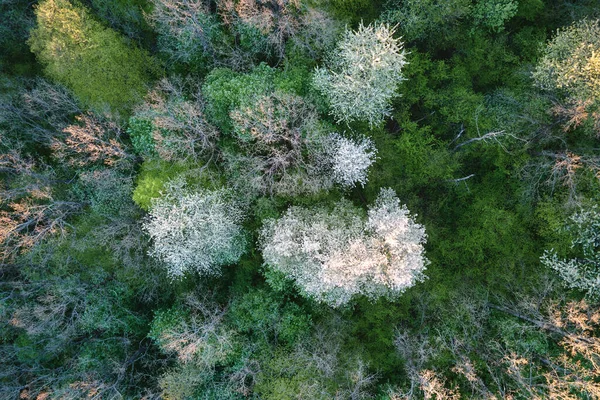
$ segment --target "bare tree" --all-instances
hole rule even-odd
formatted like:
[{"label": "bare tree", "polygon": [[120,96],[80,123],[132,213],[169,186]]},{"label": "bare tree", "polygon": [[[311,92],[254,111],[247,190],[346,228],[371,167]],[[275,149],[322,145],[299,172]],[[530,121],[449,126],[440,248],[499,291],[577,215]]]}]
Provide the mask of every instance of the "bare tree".
[{"label": "bare tree", "polygon": [[235,132],[240,146],[244,151],[243,155],[226,155],[231,171],[241,170],[242,174],[236,181],[262,193],[289,194],[305,192],[312,193],[331,186],[333,181],[324,174],[327,162],[323,146],[325,137],[317,123],[317,116],[315,108],[298,96],[280,92],[276,92],[257,99],[254,105],[240,108],[231,112]]},{"label": "bare tree", "polygon": [[197,86],[191,85],[191,95],[189,99],[185,94],[185,82],[177,79],[162,79],[147,96],[145,103],[136,110],[136,117],[150,121],[153,127],[152,134],[156,150],[163,159],[170,161],[183,158],[189,158],[197,162],[201,157],[210,158],[215,150],[215,143],[219,134],[217,129],[206,121],[204,114],[204,101]]},{"label": "bare tree", "polygon": [[62,131],[66,134],[63,140],[53,139],[52,149],[59,160],[63,160],[76,167],[82,167],[94,164],[102,164],[113,167],[127,167],[134,158],[126,151],[125,146],[121,141],[122,131],[118,124],[109,120],[98,117],[90,113],[76,116],[77,123],[68,126]]},{"label": "bare tree", "polygon": [[11,182],[10,186],[0,187],[0,257],[4,260],[9,260],[23,250],[33,246],[51,234],[66,234],[67,228],[72,226],[67,222],[69,217],[81,211],[84,203],[76,201],[62,200],[54,197],[52,184],[57,180],[51,169],[45,166],[38,167],[33,161],[22,156],[16,149],[0,155],[0,174],[4,175],[4,184]]},{"label": "bare tree", "polygon": [[[70,123],[73,116],[83,112],[68,90],[60,85],[52,84],[45,80],[39,78],[31,82],[24,82],[22,87],[18,88],[14,94],[5,96],[0,102],[0,126],[4,125],[7,135],[16,140],[49,146],[57,136],[62,136],[61,132]],[[27,89],[26,85],[31,85],[32,89]]]},{"label": "bare tree", "polygon": [[287,39],[294,35],[300,27],[301,23],[299,17],[301,13],[300,4],[297,0],[269,0],[265,1],[253,0],[223,0],[218,2],[219,13],[226,25],[230,26],[232,30],[236,29],[238,25],[247,25],[257,29],[260,33],[266,37],[266,42],[273,50],[277,58],[282,59],[285,54],[285,46]]}]

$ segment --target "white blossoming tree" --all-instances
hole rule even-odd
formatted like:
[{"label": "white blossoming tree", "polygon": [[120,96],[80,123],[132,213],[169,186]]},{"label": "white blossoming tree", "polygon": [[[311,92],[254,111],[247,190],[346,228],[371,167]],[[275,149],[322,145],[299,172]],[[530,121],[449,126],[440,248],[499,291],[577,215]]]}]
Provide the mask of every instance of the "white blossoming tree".
[{"label": "white blossoming tree", "polygon": [[580,258],[564,259],[560,259],[554,250],[546,251],[541,258],[543,264],[557,272],[567,287],[585,291],[589,297],[596,299],[600,298],[600,247],[600,211],[595,207],[591,209],[577,213],[571,217],[571,223],[567,226],[567,230],[573,233],[572,247],[580,249],[584,256]]},{"label": "white blossoming tree", "polygon": [[334,133],[329,136],[329,141],[327,145],[333,180],[337,183],[344,187],[353,187],[358,183],[362,186],[366,185],[368,168],[375,162],[376,154],[376,150],[371,139],[366,137],[355,140]]},{"label": "white blossoming tree", "polygon": [[396,94],[397,86],[402,79],[402,69],[406,62],[402,43],[397,39],[393,37],[395,30],[384,24],[377,24],[366,26],[360,24],[358,31],[346,31],[344,36],[330,56],[326,68],[318,68],[315,73],[313,82],[316,88],[326,96],[330,103],[332,115],[340,122],[363,121],[368,121],[371,126],[381,123],[385,117],[390,114],[390,101]]},{"label": "white blossoming tree", "polygon": [[393,298],[425,278],[423,273],[429,261],[424,257],[425,229],[414,221],[406,207],[402,205],[392,189],[382,189],[374,205],[370,207],[366,219],[363,212],[346,201],[340,201],[334,209],[291,207],[279,220],[268,220],[261,232],[262,253],[266,265],[293,280],[305,295],[335,307],[346,305],[355,295],[364,295],[373,300],[382,296]]},{"label": "white blossoming tree", "polygon": [[154,243],[149,253],[166,264],[169,276],[173,278],[182,277],[186,272],[193,271],[206,275],[220,275],[219,267],[237,262],[245,250],[245,240],[241,224],[243,220],[243,212],[235,201],[231,191],[224,189],[211,191],[203,190],[194,192],[186,190],[179,182],[171,183],[162,198],[154,200],[149,217],[144,223],[143,227]]}]

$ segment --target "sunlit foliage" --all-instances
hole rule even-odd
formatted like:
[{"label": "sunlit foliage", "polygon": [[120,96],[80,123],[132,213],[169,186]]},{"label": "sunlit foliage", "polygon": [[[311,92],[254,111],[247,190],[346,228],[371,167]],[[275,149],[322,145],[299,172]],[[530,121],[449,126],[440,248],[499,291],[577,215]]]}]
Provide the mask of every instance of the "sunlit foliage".
[{"label": "sunlit foliage", "polygon": [[117,32],[100,25],[84,6],[65,0],[45,0],[35,7],[37,26],[32,30],[29,41],[31,49],[45,68],[45,73],[50,77],[70,88],[84,105],[100,109],[109,108],[116,111],[123,107],[130,107],[142,97],[153,74],[156,70],[155,63],[146,51],[129,44]]}]

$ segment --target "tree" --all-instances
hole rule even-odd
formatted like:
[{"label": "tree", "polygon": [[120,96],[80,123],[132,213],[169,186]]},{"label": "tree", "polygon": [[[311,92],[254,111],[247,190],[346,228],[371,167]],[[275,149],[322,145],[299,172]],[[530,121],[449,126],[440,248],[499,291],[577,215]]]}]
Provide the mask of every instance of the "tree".
[{"label": "tree", "polygon": [[211,191],[203,189],[195,192],[185,189],[180,182],[175,181],[169,184],[163,196],[153,202],[149,218],[144,222],[143,227],[150,237],[153,243],[150,254],[166,264],[168,275],[173,278],[180,278],[187,272],[194,270],[204,275],[220,275],[218,267],[236,262],[244,252],[245,241],[241,225],[243,213],[238,204],[234,201],[232,192],[225,189]]},{"label": "tree", "polygon": [[557,32],[555,37],[549,42],[537,67],[533,73],[533,77],[538,87],[548,91],[556,93],[566,98],[566,105],[559,104],[554,110],[559,116],[566,117],[567,121],[566,129],[574,128],[586,121],[592,121],[595,135],[600,135],[600,113],[598,101],[600,101],[600,20],[592,21],[585,19]]},{"label": "tree", "polygon": [[399,201],[392,189],[382,189],[374,205],[370,207],[366,220],[359,210],[346,201],[339,201],[333,209],[291,207],[279,220],[267,220],[261,232],[262,254],[267,266],[281,272],[294,281],[305,295],[335,307],[347,304],[355,295],[364,295],[373,300],[381,296],[392,297],[397,296],[424,278],[423,272],[429,261],[424,257],[425,229],[411,218],[405,206],[401,206]]},{"label": "tree", "polygon": [[584,290],[588,296],[594,299],[600,298],[600,252],[597,250],[600,245],[600,213],[596,207],[587,210],[583,210],[573,215],[570,222],[565,229],[573,234],[572,247],[580,248],[583,254],[583,258],[560,259],[554,250],[546,251],[541,260],[544,265],[556,271],[562,279],[565,285],[570,288]]},{"label": "tree", "polygon": [[3,95],[0,101],[0,125],[3,130],[3,141],[9,139],[22,144],[33,144],[39,146],[50,146],[55,139],[64,137],[62,130],[71,124],[73,116],[83,113],[82,109],[77,103],[70,92],[63,86],[50,83],[44,79],[38,78],[30,81],[25,81],[15,87],[13,94],[9,91]]},{"label": "tree", "polygon": [[402,43],[397,39],[393,37],[395,30],[384,24],[378,24],[365,26],[361,23],[357,31],[346,31],[344,36],[337,46],[336,50],[331,53],[326,68],[318,68],[314,75],[314,86],[328,98],[331,108],[331,113],[339,122],[368,121],[370,125],[376,125],[382,122],[384,118],[390,114],[390,101],[396,94],[396,87],[402,79],[401,71],[406,62]]},{"label": "tree", "polygon": [[564,90],[568,95],[578,97],[583,96],[596,99],[600,96],[600,21],[582,20],[562,30],[559,30],[544,50],[543,56],[534,72],[533,76],[538,86],[547,90]]},{"label": "tree", "polygon": [[317,400],[334,399],[348,399],[355,400],[372,398],[370,392],[378,377],[369,367],[359,346],[348,346],[350,327],[348,322],[335,313],[325,314],[322,322],[315,326],[310,335],[305,337],[288,350],[274,352],[274,355],[259,354],[259,367],[255,382],[254,393],[264,400],[289,399],[313,399]]},{"label": "tree", "polygon": [[165,353],[173,353],[181,363],[194,363],[209,368],[214,368],[219,362],[223,362],[234,349],[234,344],[232,339],[233,333],[226,328],[223,323],[227,308],[219,305],[207,293],[203,299],[193,294],[186,297],[184,307],[174,307],[173,309],[156,313],[151,328],[149,335]]},{"label": "tree", "polygon": [[318,124],[317,115],[314,107],[298,96],[280,92],[276,92],[257,98],[255,104],[239,108],[230,113],[234,126],[234,133],[240,146],[245,154],[240,155],[231,154],[227,156],[232,171],[239,175],[237,181],[243,180],[251,189],[264,193],[276,194],[313,193],[330,187],[332,182],[324,173],[327,166],[322,148],[324,136]]},{"label": "tree", "polygon": [[470,0],[404,0],[399,8],[397,3],[390,2],[389,5],[394,7],[385,11],[380,19],[391,24],[397,24],[401,34],[405,41],[410,42],[416,40],[425,40],[444,41],[455,35],[456,25],[470,13],[470,9],[472,5]]},{"label": "tree", "polygon": [[311,63],[321,59],[325,53],[331,51],[335,47],[335,43],[342,29],[342,24],[338,21],[332,18],[322,10],[312,8],[308,8],[302,14],[300,20],[300,25],[297,32],[289,38],[288,43],[292,45],[287,52],[287,57],[294,57],[293,51],[300,51],[302,56],[295,58],[295,62],[307,62]]},{"label": "tree", "polygon": [[228,55],[232,63],[232,67],[242,67],[248,64],[243,54],[236,54],[242,58],[235,61],[232,47],[224,37],[225,33],[221,27],[217,18],[209,12],[209,1],[199,0],[152,0],[153,8],[152,13],[148,14],[147,18],[158,34],[158,41],[159,49],[173,62],[181,62],[191,65],[198,64],[203,68],[210,67],[220,63]]},{"label": "tree", "polygon": [[239,107],[229,114],[233,123],[233,132],[243,153],[237,154],[230,152],[225,155],[228,168],[235,184],[262,193],[289,195],[301,193],[316,193],[322,190],[329,190],[335,182],[344,187],[351,187],[358,183],[365,185],[367,178],[367,170],[375,159],[375,150],[372,141],[364,137],[354,140],[335,133],[327,133],[325,124],[319,121],[315,107],[299,96],[277,90],[267,95],[257,97],[253,104]]},{"label": "tree", "polygon": [[56,182],[56,176],[47,165],[37,165],[35,161],[25,156],[17,150],[0,148],[5,153],[0,153],[0,177],[4,179],[0,183],[0,261],[10,260],[22,251],[31,248],[48,236],[57,233],[64,236],[71,225],[67,222],[69,217],[81,212],[84,204],[78,201],[65,200],[57,197],[53,186]]},{"label": "tree", "polygon": [[204,102],[198,87],[191,87],[192,94],[188,98],[185,94],[185,82],[177,79],[162,79],[147,96],[145,103],[137,108],[134,115],[130,120],[130,135],[135,148],[142,154],[146,155],[156,153],[163,159],[167,161],[174,161],[184,159],[190,159],[197,161],[202,156],[209,157],[214,149],[219,133],[217,129],[206,121],[204,113]]},{"label": "tree", "polygon": [[4,72],[8,72],[13,69],[17,70],[26,63],[31,61],[31,55],[27,50],[26,41],[29,30],[34,26],[34,20],[32,11],[29,2],[22,0],[0,0],[0,13],[3,17],[0,22],[0,68]]},{"label": "tree", "polygon": [[[523,354],[517,349],[506,349],[502,361],[507,367],[508,377],[512,380],[518,391],[531,398],[554,398],[559,399],[582,398],[598,398],[600,394],[600,340],[595,334],[600,325],[600,313],[597,308],[584,300],[574,301],[555,300],[540,302],[535,299],[524,299],[525,301],[515,305],[489,305],[494,309],[521,321],[519,328],[522,332],[525,325],[546,333],[556,339],[558,350],[548,354]],[[517,340],[517,345],[525,346]]]},{"label": "tree", "polygon": [[295,34],[301,25],[302,8],[299,0],[269,0],[265,1],[249,0],[224,0],[218,2],[219,12],[223,18],[224,22],[239,37],[246,52],[268,54],[272,52],[279,60],[284,58],[287,39]]},{"label": "tree", "polygon": [[120,0],[116,1],[106,0],[90,0],[89,3],[91,8],[100,19],[113,29],[124,34],[127,37],[133,40],[144,44],[151,45],[150,38],[150,28],[146,22],[144,16],[149,4],[145,1],[139,0]]},{"label": "tree", "polygon": [[130,107],[141,98],[146,89],[147,83],[157,70],[156,65],[146,51],[127,44],[121,36],[109,28],[103,26],[93,18],[85,7],[71,3],[69,0],[45,0],[37,5],[35,10],[37,25],[32,31],[28,42],[32,51],[45,68],[45,72],[49,77],[70,88],[83,105],[99,109],[108,107],[114,111]]},{"label": "tree", "polygon": [[64,140],[55,139],[52,146],[55,155],[59,160],[63,160],[76,167],[83,167],[98,164],[115,167],[123,167],[128,165],[132,158],[127,152],[121,140],[121,128],[113,121],[107,120],[88,113],[76,117],[77,124],[68,125],[63,131],[66,135]]},{"label": "tree", "polygon": [[345,187],[352,187],[359,183],[363,186],[367,183],[367,169],[375,162],[376,154],[376,150],[371,139],[364,137],[357,140],[350,139],[335,133],[329,136],[327,143],[327,150],[331,159],[333,180],[337,183]]},{"label": "tree", "polygon": [[509,20],[517,14],[519,6],[518,2],[511,0],[495,0],[491,1],[487,0],[481,0],[476,2],[472,12],[475,24],[483,26],[494,32],[498,33],[503,31],[505,22]]}]

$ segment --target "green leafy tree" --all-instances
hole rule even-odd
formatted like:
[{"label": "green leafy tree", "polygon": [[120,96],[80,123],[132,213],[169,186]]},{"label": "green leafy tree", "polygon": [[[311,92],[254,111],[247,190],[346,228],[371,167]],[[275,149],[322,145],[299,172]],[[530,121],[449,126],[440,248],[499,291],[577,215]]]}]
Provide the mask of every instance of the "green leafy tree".
[{"label": "green leafy tree", "polygon": [[145,51],[127,43],[119,34],[96,21],[84,6],[65,0],[46,0],[37,5],[35,10],[37,25],[32,31],[28,42],[32,51],[43,65],[47,75],[71,89],[77,98],[86,106],[103,110],[108,108],[114,111],[130,107],[142,97],[151,78],[157,71],[156,64]]},{"label": "green leafy tree", "polygon": [[473,10],[473,16],[476,25],[484,26],[494,32],[499,32],[503,31],[505,22],[512,18],[517,14],[519,5],[518,2],[511,0],[478,0]]},{"label": "green leafy tree", "polygon": [[417,40],[427,41],[428,44],[433,40],[447,40],[449,36],[455,37],[456,26],[460,24],[460,21],[468,16],[471,10],[471,0],[406,0],[401,2],[389,2],[393,5],[382,14],[381,19],[386,22],[398,26],[398,29],[404,39],[409,42]]}]

